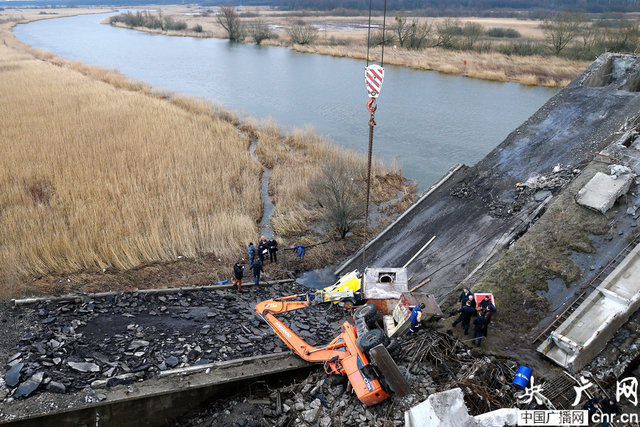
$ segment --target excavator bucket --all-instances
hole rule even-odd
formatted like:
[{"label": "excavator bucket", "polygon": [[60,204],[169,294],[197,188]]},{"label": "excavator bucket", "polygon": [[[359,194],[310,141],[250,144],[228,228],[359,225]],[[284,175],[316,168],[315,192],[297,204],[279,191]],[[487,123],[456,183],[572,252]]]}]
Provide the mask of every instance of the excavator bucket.
[{"label": "excavator bucket", "polygon": [[381,344],[370,350],[370,357],[391,387],[396,394],[401,397],[411,393],[411,388],[405,377],[398,367],[386,348]]}]

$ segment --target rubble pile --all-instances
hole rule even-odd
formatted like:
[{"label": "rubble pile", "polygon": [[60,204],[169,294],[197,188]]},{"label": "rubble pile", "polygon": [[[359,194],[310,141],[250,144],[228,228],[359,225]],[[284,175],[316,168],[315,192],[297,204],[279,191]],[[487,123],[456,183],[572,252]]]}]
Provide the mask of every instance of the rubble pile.
[{"label": "rubble pile", "polygon": [[[37,320],[24,333],[16,348],[16,352],[6,361],[4,381],[0,381],[0,399],[24,398],[45,390],[56,393],[66,393],[125,384],[149,378],[164,370],[284,351],[287,347],[256,314],[253,308],[257,302],[279,296],[305,292],[306,288],[290,284],[265,287],[248,287],[240,294],[232,290],[183,291],[176,293],[121,293],[100,298],[85,297],[79,302],[40,302],[33,305],[18,307],[16,315],[31,310]],[[281,316],[298,334],[312,343],[324,343],[332,339],[342,317],[341,313],[327,310],[327,306],[313,306],[295,313],[295,320],[291,313]]]},{"label": "rubble pile", "polygon": [[514,191],[510,194],[508,199],[494,197],[489,188],[485,189],[471,183],[463,182],[451,189],[450,195],[454,197],[466,199],[479,199],[488,207],[490,215],[494,217],[509,217],[521,211],[524,206],[532,201],[539,203],[543,201],[549,196],[558,192],[568,185],[581,171],[572,167],[571,165],[563,165],[557,164],[550,173],[543,175],[536,175],[523,182],[516,183],[514,187]]},{"label": "rubble pile", "polygon": [[175,422],[174,426],[207,426],[218,425],[269,426],[304,425],[320,427],[365,425],[378,426],[404,425],[404,411],[424,400],[431,394],[459,386],[464,392],[466,404],[472,414],[478,414],[503,407],[512,407],[515,401],[514,390],[510,384],[516,367],[514,362],[484,356],[480,357],[474,356],[469,348],[449,335],[426,329],[402,340],[402,351],[394,358],[401,370],[406,370],[413,394],[401,398],[393,394],[383,403],[370,407],[365,406],[348,387],[347,376],[328,375],[321,369],[314,370],[304,381],[273,390],[265,390],[265,399],[248,399],[244,397],[216,401],[204,411],[190,415]]},{"label": "rubble pile", "polygon": [[588,372],[595,376],[604,386],[608,386],[614,388],[617,380],[629,376],[640,376],[640,370],[639,366],[640,362],[640,310],[634,313],[629,320],[616,333],[613,338],[599,354],[585,369]]}]

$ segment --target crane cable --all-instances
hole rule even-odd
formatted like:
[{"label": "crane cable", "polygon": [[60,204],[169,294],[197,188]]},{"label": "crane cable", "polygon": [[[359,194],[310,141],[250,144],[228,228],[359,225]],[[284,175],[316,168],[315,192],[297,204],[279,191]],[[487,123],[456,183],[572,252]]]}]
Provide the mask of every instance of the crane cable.
[{"label": "crane cable", "polygon": [[365,219],[364,230],[364,245],[362,251],[362,272],[366,266],[366,253],[370,197],[372,159],[373,137],[373,130],[376,125],[375,118],[375,112],[377,108],[376,100],[379,95],[383,80],[384,72],[384,50],[386,39],[385,33],[386,27],[386,16],[387,0],[384,0],[381,57],[380,66],[374,65],[370,67],[370,56],[371,32],[372,0],[369,0],[369,7],[366,60],[365,77],[365,83],[370,98],[366,104],[367,109],[370,113],[369,128],[368,159],[366,189]]}]

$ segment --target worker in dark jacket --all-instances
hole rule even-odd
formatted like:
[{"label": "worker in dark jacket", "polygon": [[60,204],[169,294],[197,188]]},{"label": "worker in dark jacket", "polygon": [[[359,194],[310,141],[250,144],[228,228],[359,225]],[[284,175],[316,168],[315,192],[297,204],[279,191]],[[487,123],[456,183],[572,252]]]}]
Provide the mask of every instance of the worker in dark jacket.
[{"label": "worker in dark jacket", "polygon": [[267,243],[269,254],[270,259],[270,263],[277,263],[277,259],[278,245],[277,241],[272,237]]},{"label": "worker in dark jacket", "polygon": [[480,311],[486,318],[486,324],[485,329],[483,334],[486,338],[488,336],[487,333],[488,325],[490,322],[493,313],[496,309],[491,300],[489,296],[485,296],[483,300],[479,302],[479,307]]},{"label": "worker in dark jacket", "polygon": [[237,287],[238,292],[241,292],[242,280],[244,271],[244,267],[243,262],[239,261],[234,264],[233,268],[234,274],[235,279],[234,286],[238,286]]},{"label": "worker in dark jacket", "polygon": [[471,316],[477,311],[470,305],[472,304],[467,300],[467,304],[457,311],[461,313],[457,319],[453,322],[452,327],[455,327],[458,323],[462,323],[462,326],[464,330],[464,334],[468,336],[468,332],[470,324]]},{"label": "worker in dark jacket", "polygon": [[266,236],[261,236],[261,238],[259,242],[257,250],[259,259],[261,263],[264,263],[264,259],[265,257],[268,253],[267,241],[265,237]]},{"label": "worker in dark jacket", "polygon": [[249,265],[252,265],[254,261],[256,253],[256,249],[252,242],[250,242],[248,246]]},{"label": "worker in dark jacket", "polygon": [[484,314],[480,314],[474,321],[474,328],[473,335],[472,344],[476,344],[480,348],[484,332],[486,328],[487,324],[487,320]]},{"label": "worker in dark jacket", "polygon": [[413,307],[410,315],[410,319],[411,325],[407,335],[409,335],[417,331],[417,329],[421,326],[422,316],[422,311],[425,307],[424,303],[419,304]]},{"label": "worker in dark jacket", "polygon": [[601,402],[601,409],[603,413],[603,427],[608,427],[615,418],[614,417],[622,411],[614,398],[607,398]]},{"label": "worker in dark jacket", "polygon": [[459,300],[461,304],[461,308],[465,306],[467,301],[469,300],[469,296],[473,296],[469,288],[464,288],[459,298]]},{"label": "worker in dark jacket", "polygon": [[263,268],[262,264],[259,259],[256,259],[250,266],[253,272],[254,283],[257,285],[259,284],[261,272],[263,272]]},{"label": "worker in dark jacket", "polygon": [[598,397],[594,397],[589,400],[583,405],[583,410],[587,410],[588,412],[589,420],[593,422],[593,417],[597,412],[600,406],[600,403]]}]

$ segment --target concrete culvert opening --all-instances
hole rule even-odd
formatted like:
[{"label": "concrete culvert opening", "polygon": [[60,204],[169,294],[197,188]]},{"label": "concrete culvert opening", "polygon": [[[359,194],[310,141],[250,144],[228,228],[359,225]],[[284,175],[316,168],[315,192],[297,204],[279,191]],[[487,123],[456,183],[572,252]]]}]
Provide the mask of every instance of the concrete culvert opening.
[{"label": "concrete culvert opening", "polygon": [[[623,57],[619,57],[611,56],[598,68],[592,72],[586,77],[582,83],[583,86],[592,87],[602,87],[607,86],[623,77],[635,62],[635,59],[627,56]],[[640,75],[628,80],[626,84],[620,87],[621,90],[634,91],[638,91],[637,87],[640,82]]]},{"label": "concrete culvert opening", "polygon": [[381,283],[391,283],[395,282],[395,273],[391,272],[384,272],[379,274],[379,277],[378,282]]}]

